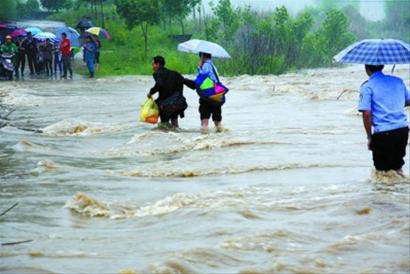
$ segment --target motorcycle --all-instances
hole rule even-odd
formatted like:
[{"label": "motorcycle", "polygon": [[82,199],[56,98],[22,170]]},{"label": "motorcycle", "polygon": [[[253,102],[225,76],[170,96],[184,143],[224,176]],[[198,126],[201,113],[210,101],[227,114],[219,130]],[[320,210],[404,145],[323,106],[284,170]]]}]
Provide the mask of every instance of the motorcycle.
[{"label": "motorcycle", "polygon": [[15,67],[14,68],[13,58],[15,54],[11,53],[2,53],[0,57],[0,64],[1,62],[0,69],[0,77],[7,80],[12,80],[13,78],[13,74]]}]

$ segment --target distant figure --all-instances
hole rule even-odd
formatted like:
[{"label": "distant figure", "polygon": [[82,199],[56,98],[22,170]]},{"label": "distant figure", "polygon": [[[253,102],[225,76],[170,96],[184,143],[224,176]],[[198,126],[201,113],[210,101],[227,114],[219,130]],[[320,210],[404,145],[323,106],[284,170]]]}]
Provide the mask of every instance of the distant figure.
[{"label": "distant figure", "polygon": [[71,65],[71,44],[69,39],[67,39],[67,36],[65,32],[63,32],[61,36],[62,38],[62,40],[60,46],[60,51],[62,56],[63,70],[63,74],[62,78],[67,78],[67,70],[68,70],[70,74],[70,78],[72,78],[73,75]]},{"label": "distant figure", "polygon": [[97,47],[95,43],[89,35],[87,38],[86,36],[86,42],[84,45],[84,59],[86,63],[88,70],[89,70],[90,78],[94,78],[95,66],[96,53]]},{"label": "distant figure", "polygon": [[50,39],[47,38],[45,43],[42,49],[43,59],[47,75],[51,74],[52,76],[53,72],[52,60],[53,56],[53,45],[50,40]]},{"label": "distant figure", "polygon": [[155,56],[152,61],[152,67],[154,72],[153,77],[155,81],[155,84],[147,95],[149,98],[158,91],[159,95],[156,102],[159,107],[160,112],[161,126],[179,128],[178,117],[184,118],[184,112],[187,107],[187,103],[183,94],[183,90],[184,78],[177,72],[165,68],[165,59],[161,56]]},{"label": "distant figure", "polygon": [[32,36],[31,32],[28,32],[27,35],[26,39],[24,40],[22,45],[25,49],[25,53],[27,57],[28,62],[30,71],[30,75],[33,75],[36,71],[37,73],[37,55],[38,51],[36,42],[34,38]]},{"label": "distant figure", "polygon": [[63,70],[62,65],[62,56],[60,50],[60,43],[58,42],[54,42],[53,47],[54,57],[53,59],[54,63],[53,65],[54,69],[54,73],[57,74],[57,67],[58,69],[60,74],[61,74]]},{"label": "distant figure", "polygon": [[[16,43],[16,45],[18,49],[18,53],[16,58],[16,62],[15,73],[16,78],[22,77],[24,77],[25,63],[26,56],[25,55],[25,49],[23,45],[23,43],[24,39],[20,38]],[[19,71],[20,68],[20,73]]]},{"label": "distant figure", "polygon": [[98,65],[100,61],[100,55],[101,43],[99,39],[98,38],[97,36],[95,39],[96,46],[97,46],[96,50],[96,54],[95,63]]},{"label": "distant figure", "polygon": [[[9,54],[14,56],[11,59],[12,64],[15,65],[16,55],[18,51],[17,47],[12,41],[12,37],[8,35],[5,38],[5,43],[0,46],[0,55],[4,53],[5,54]],[[16,68],[12,67],[11,66],[11,71],[7,72],[8,75],[7,76],[9,80],[12,80],[13,78],[13,70]],[[1,62],[0,64],[1,66]]]},{"label": "distant figure", "polygon": [[5,38],[5,43],[1,45],[0,49],[0,53],[3,53],[16,54],[18,50],[16,45],[13,43],[12,38],[11,36],[7,35]]},{"label": "distant figure", "polygon": [[403,159],[406,153],[406,147],[408,142],[409,130],[407,116],[404,110],[405,105],[410,105],[410,94],[401,78],[383,74],[384,65],[365,65],[366,72],[370,78],[362,84],[360,94],[360,100],[358,110],[362,112],[364,127],[367,135],[368,143],[368,149],[372,151],[374,165],[376,170],[383,171],[395,170],[399,175],[403,176],[402,167],[405,163]]}]

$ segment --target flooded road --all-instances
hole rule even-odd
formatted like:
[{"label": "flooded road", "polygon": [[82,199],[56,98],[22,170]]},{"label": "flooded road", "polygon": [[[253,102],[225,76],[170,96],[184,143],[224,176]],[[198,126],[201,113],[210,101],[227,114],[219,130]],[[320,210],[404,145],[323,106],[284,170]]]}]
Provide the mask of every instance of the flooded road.
[{"label": "flooded road", "polygon": [[[359,85],[367,78],[361,66],[344,68],[312,70],[278,76],[243,76],[223,79],[231,91],[223,108],[223,123],[227,130],[222,133],[199,134],[198,96],[189,89],[184,90],[190,107],[181,123],[182,132],[164,132],[138,121],[138,110],[153,82],[149,76],[114,77],[94,80],[81,79],[56,81],[32,80],[0,84],[0,104],[17,110],[10,115],[10,124],[0,129],[0,212],[17,202],[18,206],[0,218],[0,243],[34,240],[28,243],[0,247],[0,273],[270,273],[408,273],[410,269],[409,259],[410,215],[409,181],[372,174],[371,154],[367,150],[361,118],[356,111]],[[403,77],[409,87],[409,67],[397,68],[395,74]],[[409,176],[409,151],[403,171]],[[40,129],[43,134],[22,129]]]}]

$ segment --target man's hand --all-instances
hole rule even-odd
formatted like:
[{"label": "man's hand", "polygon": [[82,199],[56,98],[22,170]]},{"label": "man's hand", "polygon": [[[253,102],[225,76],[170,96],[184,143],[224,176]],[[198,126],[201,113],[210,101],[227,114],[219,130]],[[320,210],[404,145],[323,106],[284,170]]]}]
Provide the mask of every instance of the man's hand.
[{"label": "man's hand", "polygon": [[367,147],[368,145],[368,150],[371,151],[372,151],[372,139],[370,138],[368,138]]}]

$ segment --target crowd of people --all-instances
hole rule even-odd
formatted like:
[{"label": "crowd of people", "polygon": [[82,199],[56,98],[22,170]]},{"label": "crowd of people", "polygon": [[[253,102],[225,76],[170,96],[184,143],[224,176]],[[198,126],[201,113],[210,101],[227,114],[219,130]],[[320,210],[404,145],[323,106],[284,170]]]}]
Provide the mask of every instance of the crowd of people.
[{"label": "crowd of people", "polygon": [[[61,33],[61,39],[56,40],[48,39],[39,40],[34,38],[29,31],[25,37],[20,37],[14,40],[10,35],[7,35],[5,41],[0,47],[0,54],[6,53],[12,55],[12,60],[14,67],[14,75],[17,79],[25,76],[26,63],[28,66],[30,76],[36,75],[59,76],[62,78],[73,77],[73,72],[71,62],[74,57],[74,51],[71,46],[71,42],[66,33]],[[95,74],[95,64],[99,62],[99,53],[101,46],[99,39],[92,35],[86,35],[83,39],[83,60],[86,64],[88,69],[90,78],[93,78]],[[10,79],[12,79],[12,73]]]}]

